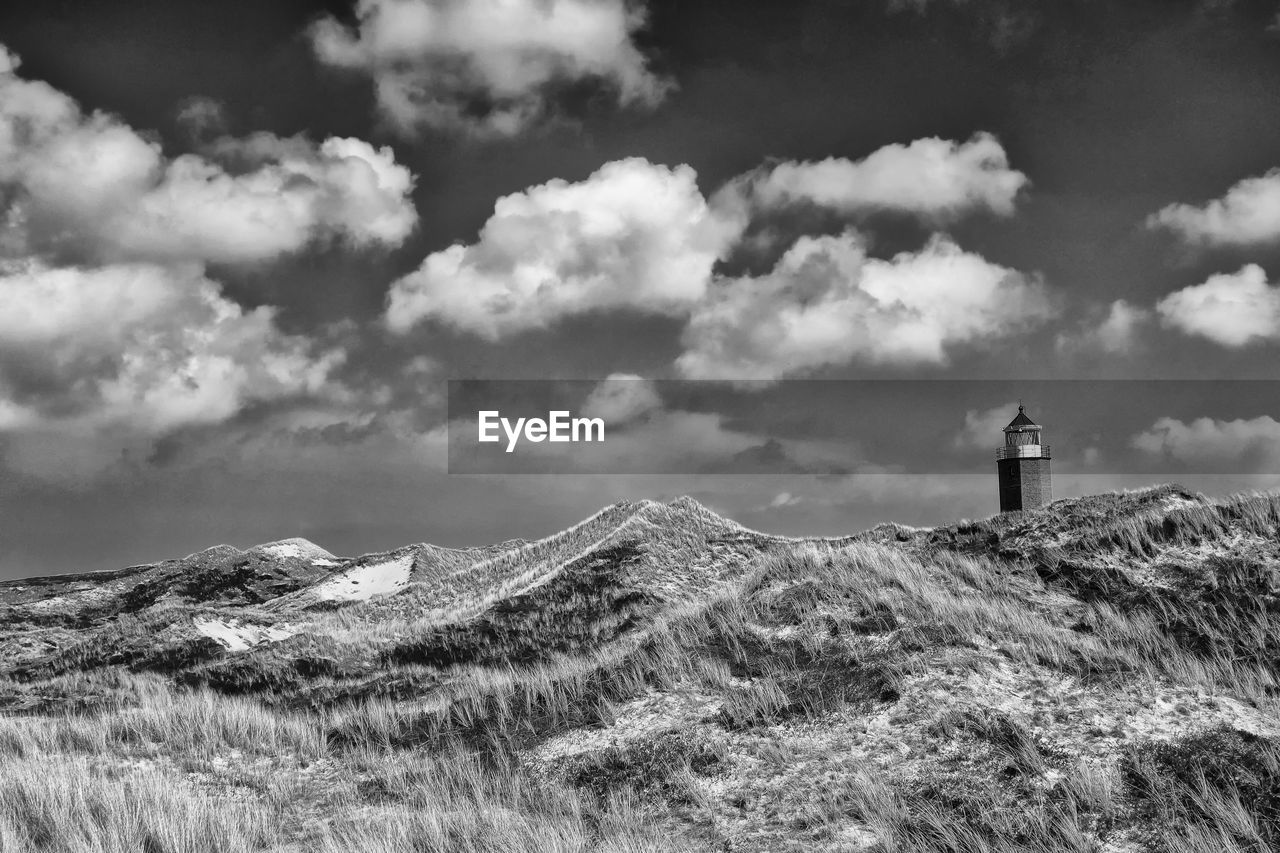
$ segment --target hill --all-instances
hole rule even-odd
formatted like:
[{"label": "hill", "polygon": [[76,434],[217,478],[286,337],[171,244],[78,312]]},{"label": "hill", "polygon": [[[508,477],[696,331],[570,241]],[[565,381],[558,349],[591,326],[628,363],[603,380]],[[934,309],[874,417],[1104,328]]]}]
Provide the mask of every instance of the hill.
[{"label": "hill", "polygon": [[1280,498],[1264,494],[1213,500],[1172,487],[1059,501],[1046,509],[924,530],[888,525],[838,540],[792,540],[752,532],[689,500],[619,503],[546,540],[454,550],[423,544],[347,559],[300,539],[240,550],[226,546],[123,571],[0,583],[0,850],[204,851],[1097,851],[1101,853],[1280,850]]}]

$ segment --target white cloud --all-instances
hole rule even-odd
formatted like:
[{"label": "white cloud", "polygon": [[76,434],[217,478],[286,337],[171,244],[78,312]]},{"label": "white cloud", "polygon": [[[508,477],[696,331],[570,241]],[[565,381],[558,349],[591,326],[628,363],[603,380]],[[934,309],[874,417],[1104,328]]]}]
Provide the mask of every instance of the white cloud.
[{"label": "white cloud", "polygon": [[21,61],[19,57],[11,52],[4,45],[0,44],[0,74],[10,74],[16,71],[21,65]]},{"label": "white cloud", "polygon": [[645,23],[644,5],[626,0],[360,0],[356,8],[356,26],[350,29],[330,16],[314,26],[310,34],[317,57],[325,64],[362,71],[373,79],[380,112],[403,132],[424,126],[502,135],[516,134],[549,113],[553,87],[593,79],[611,86],[621,104],[653,105],[661,99],[670,85],[654,76],[632,37]]},{"label": "white cloud", "polygon": [[396,164],[389,148],[376,149],[359,138],[331,138],[301,154],[291,154],[258,165],[253,171],[234,176],[205,159],[187,154],[169,163],[160,182],[138,199],[131,216],[124,217],[108,236],[126,255],[160,259],[197,258],[228,262],[261,261],[301,249],[317,239],[336,238],[355,246],[397,245],[411,232],[417,216],[408,197],[414,183],[408,170]]},{"label": "white cloud", "polygon": [[245,308],[222,294],[205,268],[208,262],[257,263],[330,239],[353,245],[394,245],[403,240],[417,221],[410,199],[413,176],[386,150],[356,139],[331,138],[320,144],[268,134],[209,142],[203,154],[166,158],[156,140],[103,113],[85,114],[73,100],[44,83],[16,77],[17,58],[0,47],[0,246],[0,448],[8,469],[81,485],[121,463],[146,460],[168,440],[221,429],[252,408],[266,420],[290,410],[327,410],[334,417],[362,417],[355,409],[386,397],[384,388],[352,390],[334,377],[346,351],[279,330],[272,307]]},{"label": "white cloud", "polygon": [[[844,183],[834,189],[804,167],[732,180],[708,205],[689,166],[665,167],[639,158],[610,162],[579,183],[556,180],[501,198],[473,244],[458,244],[428,256],[417,270],[392,284],[384,318],[390,330],[403,334],[424,321],[434,320],[494,341],[525,331],[549,328],[566,317],[619,309],[689,319],[678,371],[691,378],[772,380],[842,363],[945,364],[953,348],[1012,335],[1041,324],[1057,312],[1039,278],[991,263],[937,234],[922,249],[885,260],[870,258],[861,234],[799,238],[768,274],[728,279],[715,273],[715,264],[740,242],[759,198],[768,203],[805,196],[837,206],[896,207],[939,220],[979,208],[1008,213],[1026,177],[1008,169],[1003,150],[990,135],[980,134],[963,145],[931,139],[882,149],[860,162],[834,166]],[[1120,335],[1128,307],[1119,302],[1107,324],[1107,336]]]},{"label": "white cloud", "polygon": [[1248,455],[1260,455],[1271,464],[1280,463],[1280,423],[1267,415],[1250,419],[1221,420],[1202,417],[1188,423],[1168,417],[1157,419],[1148,430],[1134,436],[1130,444],[1137,449],[1152,454],[1166,456],[1185,462],[1220,462],[1240,459]]},{"label": "white cloud", "polygon": [[1010,168],[1006,152],[993,135],[980,132],[964,143],[936,138],[922,138],[907,144],[884,145],[863,159],[829,158],[819,162],[785,162],[742,176],[725,187],[715,198],[715,203],[730,209],[740,204],[769,208],[804,202],[847,213],[880,210],[902,211],[934,220],[948,220],[976,210],[987,210],[1002,215],[1011,215],[1019,191],[1028,183],[1025,174]]},{"label": "white cloud", "polygon": [[676,363],[682,374],[690,378],[775,379],[852,361],[899,364],[945,364],[952,348],[1008,336],[1041,323],[1055,313],[1046,289],[1039,281],[964,251],[946,237],[936,236],[918,252],[904,252],[887,261],[868,257],[861,237],[849,231],[842,236],[801,237],[768,275],[719,281],[707,300],[696,307],[684,337],[686,350]]},{"label": "white cloud", "polygon": [[514,332],[547,327],[564,317],[620,307],[647,313],[683,314],[704,296],[713,265],[737,232],[712,214],[697,187],[695,173],[688,165],[669,168],[635,158],[607,163],[581,183],[556,180],[500,198],[474,245],[458,244],[427,257],[418,270],[397,281],[390,290],[386,319],[391,329],[403,333],[421,321],[433,318],[493,340]]},{"label": "white cloud", "polygon": [[1057,348],[1063,352],[1087,350],[1111,354],[1129,353],[1137,344],[1141,330],[1152,320],[1153,312],[1149,309],[1132,305],[1127,300],[1114,300],[1102,315],[1096,315],[1077,330],[1060,334],[1057,339]]},{"label": "white cloud", "polygon": [[1184,204],[1170,205],[1147,218],[1148,227],[1170,229],[1188,243],[1204,245],[1248,245],[1272,242],[1280,238],[1280,169],[1272,169],[1262,176],[1247,178],[1232,186],[1222,198],[1213,200],[1200,207]]},{"label": "white cloud", "polygon": [[652,382],[634,374],[615,373],[598,383],[582,406],[581,414],[586,417],[603,419],[607,428],[622,426],[659,411],[662,407],[662,402]]},{"label": "white cloud", "polygon": [[964,449],[973,448],[995,448],[1003,443],[1003,429],[1017,416],[1019,402],[1013,401],[984,410],[971,409],[965,412],[964,425],[953,441],[955,447]]},{"label": "white cloud", "polygon": [[1280,339],[1280,287],[1269,285],[1262,267],[1250,263],[1234,274],[1216,274],[1201,284],[1190,286],[1166,296],[1157,303],[1156,310],[1163,324],[1188,334],[1201,336],[1227,347],[1240,347],[1258,341]]},{"label": "white cloud", "polygon": [[0,316],[0,429],[7,436],[9,462],[37,474],[61,452],[76,448],[84,459],[70,469],[75,475],[90,474],[89,462],[105,467],[121,450],[186,427],[221,423],[253,403],[321,393],[342,356],[336,352],[315,354],[308,339],[281,334],[273,324],[273,309],[262,307],[249,312],[222,297],[197,266],[165,267],[147,264],[119,265],[93,269],[53,268],[29,261],[9,264],[0,274],[6,309]]},{"label": "white cloud", "polygon": [[1134,306],[1122,299],[1113,302],[1106,316],[1097,327],[1094,333],[1094,337],[1101,348],[1109,352],[1126,352],[1133,346],[1137,331],[1150,319],[1150,310]]},{"label": "white cloud", "polygon": [[426,257],[419,269],[392,284],[385,319],[390,329],[403,334],[422,321],[435,320],[495,341],[521,331],[548,328],[563,318],[614,309],[692,318],[680,367],[685,376],[713,378],[774,378],[851,360],[903,363],[944,363],[950,347],[1027,328],[1053,313],[1044,288],[1033,279],[962,251],[946,237],[936,237],[919,252],[902,254],[890,261],[868,259],[860,236],[801,238],[768,275],[725,280],[714,275],[714,266],[741,239],[757,202],[807,196],[834,205],[894,206],[934,218],[949,218],[979,207],[1007,213],[1026,177],[1011,170],[995,138],[981,133],[963,145],[934,139],[881,149],[859,162],[834,165],[844,183],[833,189],[805,166],[732,180],[708,205],[689,166],[664,167],[639,158],[610,162],[581,182],[552,181],[500,199],[475,244],[458,244]]},{"label": "white cloud", "polygon": [[0,60],[0,189],[8,190],[10,223],[22,226],[24,251],[72,254],[83,260],[112,262],[145,260],[255,263],[300,250],[315,241],[339,239],[355,246],[399,244],[417,223],[409,195],[414,179],[387,148],[378,149],[359,139],[330,138],[318,146],[300,139],[278,140],[275,146],[256,143],[256,159],[247,163],[250,143],[228,142],[221,151],[238,153],[243,169],[230,170],[217,161],[190,153],[168,160],[155,140],[105,113],[84,114],[72,99],[44,83],[18,78],[11,53]]}]

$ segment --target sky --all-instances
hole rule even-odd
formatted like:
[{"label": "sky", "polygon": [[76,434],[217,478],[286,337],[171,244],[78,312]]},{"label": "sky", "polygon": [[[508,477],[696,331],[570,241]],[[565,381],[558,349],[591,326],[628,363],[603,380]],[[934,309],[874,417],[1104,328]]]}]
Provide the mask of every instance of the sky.
[{"label": "sky", "polygon": [[[337,553],[355,554],[423,541],[452,546],[548,535],[617,500],[690,495],[753,528],[793,535],[839,535],[887,521],[921,525],[985,516],[999,508],[992,453],[1021,399],[1053,447],[1057,497],[1175,480],[1210,495],[1280,486],[1280,51],[1280,3],[1239,0],[986,0],[361,0],[345,3],[154,0],[90,4],[53,0],[0,8],[0,578],[110,568],[175,557],[224,541],[239,546],[302,535]],[[552,399],[608,422],[610,442],[476,455],[477,406],[464,385],[523,410]]]}]

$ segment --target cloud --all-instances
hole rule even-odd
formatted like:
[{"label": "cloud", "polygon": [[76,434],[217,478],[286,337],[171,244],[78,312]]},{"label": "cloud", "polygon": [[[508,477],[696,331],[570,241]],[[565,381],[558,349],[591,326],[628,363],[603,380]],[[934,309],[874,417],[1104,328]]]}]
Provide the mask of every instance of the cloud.
[{"label": "cloud", "polygon": [[963,143],[937,138],[922,138],[905,145],[893,144],[881,147],[863,159],[829,158],[819,162],[782,162],[737,178],[716,196],[717,203],[728,208],[742,204],[764,209],[806,203],[848,214],[882,210],[905,212],[936,221],[952,220],[975,210],[987,210],[1000,215],[1012,215],[1017,194],[1028,184],[1026,175],[1009,167],[1007,155],[997,139],[989,133],[978,133]]},{"label": "cloud", "polygon": [[[102,112],[85,113],[73,99],[42,82],[19,78],[17,58],[0,46],[0,294],[0,453],[8,470],[80,487],[107,473],[154,463],[201,441],[211,442],[242,420],[263,422],[283,413],[321,412],[359,431],[368,408],[387,398],[385,386],[352,390],[336,377],[348,354],[342,346],[319,342],[340,333],[323,330],[316,338],[282,333],[270,305],[247,309],[224,295],[206,269],[210,263],[258,264],[327,240],[354,246],[399,244],[416,224],[412,175],[390,152],[357,139],[330,138],[320,143],[262,133],[243,138],[204,138],[220,130],[221,117],[214,101],[190,101],[181,118],[200,136],[201,153],[168,158],[155,139]],[[276,418],[279,429],[310,429],[305,418]]]},{"label": "cloud", "polygon": [[1223,420],[1202,417],[1187,423],[1167,416],[1159,419],[1147,430],[1132,437],[1131,446],[1146,453],[1170,457],[1183,462],[1197,463],[1233,461],[1251,457],[1270,465],[1280,464],[1280,423],[1267,415],[1250,419]]},{"label": "cloud", "polygon": [[1015,0],[907,0],[888,0],[886,7],[890,14],[913,13],[921,17],[940,8],[954,11],[972,19],[977,35],[985,41],[1000,54],[1006,54],[1023,47],[1042,29],[1045,23],[1044,16],[1034,7],[1029,8]]},{"label": "cloud", "polygon": [[1003,443],[1003,430],[1017,414],[1018,402],[1012,401],[981,411],[973,409],[965,411],[964,426],[952,441],[957,449],[981,448],[996,448]]},{"label": "cloud", "polygon": [[20,67],[21,63],[20,57],[8,50],[6,46],[0,44],[0,74],[12,74]]},{"label": "cloud", "polygon": [[245,401],[319,391],[338,357],[309,358],[307,339],[282,334],[273,326],[273,308],[246,310],[219,295],[217,287],[194,267],[179,269],[147,265],[123,265],[94,269],[49,269],[34,263],[0,274],[7,307],[0,321],[0,350],[5,353],[3,376],[9,389],[21,391],[34,382],[45,415],[55,420],[88,417],[135,423],[157,433],[182,425],[221,420],[238,410]]},{"label": "cloud", "polygon": [[1209,246],[1238,246],[1264,244],[1280,239],[1280,167],[1258,177],[1247,178],[1232,186],[1222,198],[1212,200],[1200,207],[1184,204],[1169,205],[1146,219],[1149,228],[1168,228],[1189,244]]},{"label": "cloud", "polygon": [[1186,334],[1201,336],[1227,347],[1241,347],[1255,342],[1280,339],[1280,287],[1269,285],[1262,267],[1250,263],[1234,274],[1215,274],[1201,284],[1190,286],[1166,296],[1157,303],[1156,310],[1163,325],[1176,329]]},{"label": "cloud", "polygon": [[771,510],[794,506],[804,502],[804,498],[785,491],[776,494],[761,510]]},{"label": "cloud", "polygon": [[1105,312],[1084,323],[1076,331],[1059,334],[1056,343],[1059,352],[1082,351],[1093,351],[1108,354],[1121,354],[1130,352],[1136,346],[1140,332],[1154,318],[1151,309],[1133,305],[1126,300],[1120,299],[1112,302]]},{"label": "cloud", "polygon": [[190,136],[195,142],[202,142],[225,135],[229,124],[225,106],[220,100],[204,96],[193,96],[183,100],[179,106],[175,116],[176,121]]},{"label": "cloud", "polygon": [[1038,278],[989,262],[938,233],[923,248],[884,260],[868,257],[865,236],[852,230],[838,236],[801,236],[767,274],[726,277],[715,268],[742,241],[757,207],[805,197],[848,208],[893,206],[933,218],[953,218],[979,207],[1008,213],[1026,176],[1009,170],[1002,150],[991,136],[981,133],[962,145],[932,139],[882,149],[859,162],[835,166],[842,180],[833,182],[800,168],[751,174],[730,182],[708,204],[689,166],[666,167],[638,158],[609,162],[580,183],[554,180],[499,199],[476,241],[433,253],[391,287],[383,320],[392,331],[403,335],[424,321],[436,321],[496,342],[519,332],[547,329],[565,318],[613,310],[665,315],[688,320],[677,370],[686,378],[773,380],[850,362],[905,365],[947,363],[954,348],[1019,334],[1057,315],[1048,290]]},{"label": "cloud", "polygon": [[660,410],[663,404],[652,382],[634,374],[615,373],[610,375],[593,389],[583,404],[580,414],[585,417],[603,419],[607,428],[614,428],[629,424]]},{"label": "cloud", "polygon": [[282,334],[273,323],[273,308],[244,309],[223,297],[197,266],[175,267],[137,264],[92,268],[51,268],[34,261],[10,263],[0,273],[0,292],[5,293],[5,310],[0,316],[0,431],[7,437],[9,462],[38,474],[56,447],[83,446],[83,463],[72,473],[80,475],[91,457],[104,468],[121,450],[180,429],[225,421],[252,404],[322,393],[343,356],[337,351],[317,353],[308,339]]},{"label": "cloud", "polygon": [[1134,306],[1122,299],[1112,303],[1105,317],[1093,331],[1092,338],[1102,350],[1115,353],[1128,351],[1132,348],[1137,332],[1150,318],[1151,312],[1146,309]]},{"label": "cloud", "polygon": [[945,363],[951,347],[1032,327],[1054,313],[1040,281],[963,251],[941,235],[917,252],[901,254],[890,261],[868,259],[862,236],[801,237],[767,275],[727,279],[714,268],[742,240],[755,209],[805,198],[847,210],[893,207],[935,219],[954,218],[978,208],[1009,213],[1026,176],[1009,169],[1003,151],[991,135],[979,134],[963,145],[934,139],[880,149],[861,161],[779,166],[732,180],[707,203],[689,166],[666,167],[638,158],[609,162],[582,182],[556,180],[501,198],[474,244],[458,244],[428,256],[417,270],[392,284],[384,318],[389,329],[402,334],[429,319],[496,341],[519,332],[548,328],[564,318],[612,309],[689,318],[680,373],[693,378],[772,379],[853,360],[883,363]]},{"label": "cloud", "polygon": [[886,261],[868,257],[863,239],[851,231],[839,236],[801,237],[768,275],[720,280],[706,299],[695,308],[684,336],[685,351],[676,362],[680,372],[688,378],[775,379],[854,361],[882,364],[946,364],[953,348],[1002,338],[1038,325],[1056,313],[1047,290],[1039,280],[964,251],[948,238],[937,234],[919,252],[904,252]]},{"label": "cloud", "polygon": [[392,284],[385,318],[391,329],[402,334],[423,320],[434,319],[494,341],[517,331],[545,328],[564,317],[623,307],[639,312],[681,315],[704,296],[714,263],[734,237],[737,230],[712,214],[696,184],[696,175],[688,165],[670,168],[636,158],[607,163],[582,182],[552,181],[500,198],[474,245],[457,244],[427,257],[417,270]]},{"label": "cloud", "polygon": [[8,224],[21,230],[20,247],[12,235],[5,249],[98,262],[175,261],[257,263],[298,251],[317,241],[338,240],[354,246],[399,245],[414,227],[417,217],[409,196],[414,180],[408,169],[396,163],[390,148],[378,149],[359,139],[331,138],[318,145],[300,139],[282,140],[264,134],[251,141],[225,141],[218,152],[241,160],[233,171],[220,161],[192,153],[167,159],[158,142],[105,113],[84,114],[74,100],[44,83],[18,78],[16,60],[6,52],[0,63],[0,197],[6,200]]},{"label": "cloud", "polygon": [[839,477],[858,471],[881,468],[860,458],[856,447],[827,440],[799,439],[782,439],[762,435],[756,444],[736,452],[728,459],[714,461],[701,469],[709,473],[752,474],[766,476],[806,474],[828,477]]},{"label": "cloud", "polygon": [[644,5],[626,0],[359,0],[354,28],[329,17],[322,19],[309,31],[316,57],[327,65],[360,71],[373,79],[379,111],[397,128],[407,133],[425,127],[498,135],[516,135],[552,112],[557,89],[592,81],[610,88],[621,105],[654,106],[671,86],[654,75],[632,37],[646,24]]}]

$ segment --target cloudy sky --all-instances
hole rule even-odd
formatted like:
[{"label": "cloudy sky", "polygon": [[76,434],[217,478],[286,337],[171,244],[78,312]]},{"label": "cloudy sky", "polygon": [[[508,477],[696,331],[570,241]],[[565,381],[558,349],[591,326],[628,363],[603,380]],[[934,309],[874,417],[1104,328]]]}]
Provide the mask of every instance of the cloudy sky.
[{"label": "cloudy sky", "polygon": [[[455,545],[548,534],[617,499],[690,494],[745,523],[774,532],[838,534],[887,520],[926,525],[996,511],[993,448],[1020,398],[1046,427],[1060,496],[1174,479],[1212,493],[1280,484],[1280,348],[1280,2],[1207,1],[1008,0],[360,0],[350,3],[153,0],[87,4],[53,0],[0,13],[0,577],[113,567],[184,554],[222,541],[241,546],[300,534],[345,554],[423,541]],[[604,415],[616,429],[608,453],[590,447],[553,470],[510,461],[466,476],[450,448],[476,420],[449,392],[449,380],[553,380],[575,409]]]}]

